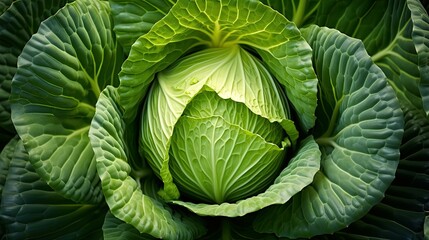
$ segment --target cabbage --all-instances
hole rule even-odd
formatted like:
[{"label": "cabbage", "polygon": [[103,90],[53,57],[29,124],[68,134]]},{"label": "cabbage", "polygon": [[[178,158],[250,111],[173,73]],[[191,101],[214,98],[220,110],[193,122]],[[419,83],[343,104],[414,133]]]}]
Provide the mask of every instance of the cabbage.
[{"label": "cabbage", "polygon": [[[3,149],[0,153],[0,218],[6,238],[19,239],[27,237],[129,239],[216,239],[341,238],[424,238],[429,193],[426,188],[428,147],[425,140],[429,123],[428,83],[429,17],[424,5],[417,0],[389,1],[343,1],[169,0],[121,1],[77,0],[69,3],[17,0],[0,3],[0,56],[2,67],[0,71],[0,125]],[[37,22],[35,29],[19,35],[15,23],[31,26],[30,21]],[[31,9],[30,20],[21,22],[23,9]]]}]

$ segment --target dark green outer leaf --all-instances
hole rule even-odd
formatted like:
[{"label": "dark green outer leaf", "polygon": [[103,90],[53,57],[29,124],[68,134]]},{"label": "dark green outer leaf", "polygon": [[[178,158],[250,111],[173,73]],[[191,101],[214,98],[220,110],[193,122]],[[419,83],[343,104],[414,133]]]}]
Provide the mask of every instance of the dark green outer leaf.
[{"label": "dark green outer leaf", "polygon": [[403,106],[405,113],[405,130],[403,140],[401,146],[401,157],[395,178],[391,185],[386,192],[386,197],[378,204],[364,217],[351,225],[343,231],[339,232],[336,236],[343,236],[346,240],[351,236],[364,238],[375,237],[390,239],[424,239],[424,224],[427,213],[429,210],[429,190],[428,186],[429,180],[429,121],[426,117],[424,111]]},{"label": "dark green outer leaf", "polygon": [[126,52],[129,52],[132,44],[142,35],[147,33],[155,23],[167,14],[175,2],[175,0],[147,0],[143,1],[139,0],[110,0],[110,4],[114,21],[114,30],[117,35],[119,41],[124,48]]},{"label": "dark green outer leaf", "polygon": [[[366,34],[364,39],[363,34],[354,36],[363,39],[363,40],[374,61],[383,71],[396,91],[399,99],[403,102],[408,101],[408,104],[412,104],[416,109],[423,109],[424,106],[422,100],[421,91],[428,91],[421,88],[422,82],[419,66],[419,60],[415,45],[412,38],[413,30],[413,23],[411,19],[410,11],[407,6],[406,1],[390,1],[386,7],[388,11],[374,28],[371,34]],[[382,36],[388,34],[388,39]]]},{"label": "dark green outer leaf", "polygon": [[18,137],[16,136],[10,140],[0,153],[0,196],[1,196],[6,180],[6,178],[8,174],[10,162],[13,156],[17,142],[18,142]]},{"label": "dark green outer leaf", "polygon": [[[0,140],[4,141],[5,146],[3,147],[0,143],[0,149],[2,149],[0,152],[0,198],[6,181],[6,178],[8,174],[10,163],[16,147],[18,141],[18,137],[12,138],[11,138],[9,142],[6,141],[10,139],[9,138],[3,139],[1,135],[0,136]],[[3,239],[4,232],[4,228],[3,224],[0,224],[0,239]],[[0,199],[0,204],[1,202],[1,198]]]},{"label": "dark green outer leaf", "polygon": [[[424,117],[417,109],[428,108],[425,106],[428,96],[428,54],[429,48],[427,4],[426,0],[426,11],[419,1],[331,1],[323,1],[322,8],[319,9],[317,23],[334,27],[352,36],[362,39],[367,49],[389,78],[396,91],[403,105],[410,105],[405,108],[407,112],[406,117],[411,113],[424,122]],[[380,236],[391,239],[422,238],[424,215],[424,205],[427,205],[427,173],[427,159],[426,148],[424,144],[425,134],[418,129],[425,129],[421,123],[417,124],[413,123],[414,127],[409,126],[405,133],[405,139],[408,132],[412,132],[410,138],[416,138],[404,147],[404,141],[401,150],[402,159],[404,157],[404,149],[411,148],[412,157],[406,160],[401,160],[398,167],[397,176],[391,187],[386,193],[385,199],[378,205],[361,221],[351,225],[350,229],[338,235],[349,239],[354,232],[354,237]],[[358,17],[350,17],[356,13]],[[414,121],[407,121],[407,125]],[[360,20],[354,23],[353,19]]]},{"label": "dark green outer leaf", "polygon": [[[362,40],[368,52],[376,63],[380,66],[395,87],[402,101],[408,101],[417,108],[424,108],[427,114],[429,114],[429,28],[429,18],[427,12],[427,1],[409,0],[403,0],[391,1],[387,0],[375,1],[371,0],[355,1],[344,0],[334,1],[299,1],[299,4],[289,0],[286,4],[281,1],[263,0],[292,20],[303,15],[305,16],[303,25],[315,23],[320,26],[327,26],[338,30],[348,35]],[[299,14],[300,5],[306,14]]]},{"label": "dark green outer leaf", "polygon": [[[427,32],[427,14],[418,1],[331,1],[324,1],[318,13],[318,24],[332,26],[352,36],[362,39],[368,51],[375,56],[376,63],[380,65],[394,85],[403,104],[414,104],[414,108],[422,109],[420,96],[424,98],[429,96],[425,89],[427,88],[427,55],[429,39]],[[392,185],[387,191],[385,199],[378,205],[361,221],[352,224],[345,234],[341,232],[335,236],[345,236],[345,239],[356,238],[365,238],[371,236],[386,237],[390,239],[422,238],[422,223],[424,219],[424,212],[423,207],[427,201],[427,187],[421,182],[427,182],[427,159],[425,146],[419,150],[421,145],[413,143],[407,146],[414,146],[410,152],[416,152],[413,157],[416,161],[409,159],[407,161],[401,160],[398,167],[397,176]],[[418,132],[417,123],[411,136],[424,142],[424,134]],[[353,19],[359,19],[359,22],[354,22]],[[403,146],[400,153],[403,157]],[[350,17],[356,13],[358,17]]]},{"label": "dark green outer leaf", "polygon": [[128,240],[132,239],[134,240],[138,240],[157,239],[147,234],[141,234],[136,228],[129,224],[128,224],[117,218],[109,211],[106,215],[105,220],[103,226],[103,240]]},{"label": "dark green outer leaf", "polygon": [[313,22],[321,26],[326,26],[334,28],[348,35],[362,40],[366,49],[374,61],[383,71],[394,87],[401,101],[407,101],[411,104],[420,109],[427,106],[428,84],[428,51],[429,40],[427,30],[429,29],[427,12],[423,8],[418,0],[378,1],[367,0],[359,1],[352,1],[343,0],[339,1],[322,1]]},{"label": "dark green outer leaf", "polygon": [[8,0],[0,2],[0,13],[2,12],[2,7],[10,7],[3,9],[5,12],[0,17],[0,131],[4,131],[14,133],[14,128],[11,120],[10,109],[10,104],[8,100],[11,90],[11,81],[16,72],[17,63],[17,59],[23,48],[26,43],[37,30],[41,22],[48,17],[52,15],[60,8],[73,0],[18,0],[13,2]]},{"label": "dark green outer leaf", "polygon": [[13,1],[14,0],[2,0],[0,3],[0,15],[6,11],[7,9],[8,8],[9,8]]},{"label": "dark green outer leaf", "polygon": [[412,39],[417,53],[418,61],[418,65],[420,72],[420,76],[421,78],[419,87],[421,96],[422,96],[423,108],[428,116],[429,114],[429,16],[427,12],[419,1],[415,0],[407,0],[408,7],[411,12],[411,19],[413,23]]},{"label": "dark green outer leaf", "polygon": [[111,23],[109,3],[102,1],[81,0],[67,5],[47,20],[42,23],[38,31],[25,46],[18,62],[18,71],[13,80],[11,99],[13,120],[18,133],[23,141],[30,155],[30,160],[39,174],[53,188],[74,201],[91,203],[100,202],[103,198],[98,176],[96,170],[94,154],[89,142],[88,134],[89,126],[95,111],[95,104],[102,89],[107,85],[117,85],[117,77],[118,67],[122,61],[122,53],[117,51]]},{"label": "dark green outer leaf", "polygon": [[393,179],[399,158],[399,148],[403,131],[403,118],[399,103],[392,88],[388,85],[384,74],[370,59],[361,42],[331,29],[312,26],[302,30],[304,35],[314,50],[314,65],[319,78],[319,106],[317,110],[316,139],[322,152],[321,171],[317,173],[312,184],[298,194],[289,202],[282,206],[266,208],[261,211],[261,218],[257,218],[254,224],[257,231],[274,232],[280,236],[293,237],[309,237],[320,234],[335,232],[360,218],[382,199],[385,191]]},{"label": "dark green outer leaf", "polygon": [[0,212],[0,219],[1,223],[6,229],[6,239],[54,239],[58,238],[67,239],[100,239],[101,235],[101,228],[105,214],[105,209],[103,204],[90,205],[86,204],[79,204],[64,198],[50,188],[37,174],[28,160],[28,156],[21,141],[17,144],[10,166],[5,186],[3,191]]}]

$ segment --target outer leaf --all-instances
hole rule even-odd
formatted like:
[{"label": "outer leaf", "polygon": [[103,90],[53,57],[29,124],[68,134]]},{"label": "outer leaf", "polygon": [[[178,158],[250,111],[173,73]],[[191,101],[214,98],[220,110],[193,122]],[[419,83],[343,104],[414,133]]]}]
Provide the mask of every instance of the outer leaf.
[{"label": "outer leaf", "polygon": [[53,14],[66,3],[71,0],[19,0],[15,1],[9,0],[2,0],[0,3],[0,87],[0,132],[15,133],[14,127],[11,120],[10,107],[9,99],[11,90],[11,81],[16,72],[17,63],[17,59],[26,43],[30,38],[32,34],[36,32],[41,22],[42,21]]},{"label": "outer leaf", "polygon": [[157,239],[147,234],[140,234],[138,230],[131,225],[124,222],[117,218],[109,211],[106,215],[105,220],[103,226],[103,239],[106,240],[125,240],[134,239],[134,240]]},{"label": "outer leaf", "polygon": [[[368,212],[370,208],[382,199],[385,191],[393,179],[399,158],[399,148],[403,132],[403,121],[402,112],[393,90],[387,83],[385,76],[379,68],[375,66],[367,54],[361,42],[329,29],[312,26],[302,31],[314,50],[315,67],[320,80],[320,104],[318,110],[316,128],[326,132],[316,137],[322,153],[321,171],[317,173],[312,184],[293,197],[292,201],[280,206],[272,206],[263,211],[253,224],[258,231],[273,232],[279,235],[295,238],[335,232],[360,218]],[[279,217],[273,220],[273,215]]]},{"label": "outer leaf", "polygon": [[27,44],[18,62],[19,69],[13,80],[11,100],[13,113],[12,117],[18,132],[30,154],[30,160],[39,174],[51,187],[60,192],[67,198],[80,202],[100,202],[102,198],[101,190],[95,164],[94,154],[89,142],[88,134],[90,122],[95,111],[95,104],[101,89],[110,84],[117,84],[116,73],[121,54],[116,52],[116,43],[111,30],[111,20],[109,14],[109,7],[107,2],[81,0],[68,5],[43,23],[38,31]]},{"label": "outer leaf", "polygon": [[[2,149],[0,152],[0,204],[1,202],[1,195],[3,192],[10,165],[13,155],[15,151],[15,148],[18,142],[18,137],[16,136],[13,138],[5,138],[4,140],[0,134],[0,149]],[[0,224],[0,238],[4,239],[5,230],[3,224]],[[3,141],[4,141],[5,146],[2,145]],[[9,140],[8,142],[6,141]]]},{"label": "outer leaf", "polygon": [[427,12],[422,5],[419,0],[407,0],[407,5],[411,12],[411,18],[413,25],[413,30],[411,34],[417,55],[418,61],[418,65],[420,72],[420,81],[419,88],[422,99],[423,105],[426,115],[429,115],[429,16]]},{"label": "outer leaf", "polygon": [[322,25],[334,28],[352,37],[358,38],[362,40],[368,53],[372,56],[373,61],[383,70],[392,85],[395,89],[401,101],[407,101],[416,108],[427,108],[426,97],[428,90],[427,62],[428,46],[429,39],[426,32],[428,28],[427,15],[423,8],[418,0],[378,1],[365,0],[363,1],[351,1],[343,0],[341,1],[322,1],[317,13],[317,17],[314,21],[317,25]]},{"label": "outer leaf", "polygon": [[130,176],[131,172],[131,168],[128,162],[124,135],[126,125],[122,118],[123,114],[120,108],[117,104],[118,98],[117,90],[112,87],[107,87],[102,93],[96,107],[96,113],[92,122],[90,132],[91,143],[95,152],[97,164],[97,170],[101,179],[103,191],[108,205],[113,215],[119,219],[137,228],[139,232],[149,234],[157,238],[174,239],[190,239],[204,234],[204,228],[199,220],[189,216],[184,216],[172,211],[173,210],[156,199],[142,193],[138,182]]},{"label": "outer leaf", "polygon": [[8,8],[9,8],[13,1],[14,0],[2,0],[4,1],[0,2],[0,15],[4,13],[7,9]]},{"label": "outer leaf", "polygon": [[[273,184],[264,192],[252,197],[233,203],[211,204],[195,204],[190,202],[178,201],[173,201],[173,203],[181,205],[200,215],[217,216],[224,216],[231,217],[242,216],[248,213],[253,212],[274,204],[283,204],[289,200],[294,195],[299,192],[313,181],[314,176],[320,167],[320,159],[321,155],[318,146],[312,137],[308,137],[300,143],[300,148],[297,152],[294,158],[291,159],[288,165],[279,175]],[[260,176],[265,178],[266,174],[256,174],[255,178]],[[256,181],[264,181],[263,179]]]},{"label": "outer leaf", "polygon": [[18,137],[13,137],[7,144],[0,153],[0,196],[1,196],[6,179],[6,178],[8,174],[10,162],[12,158],[15,151],[15,147],[16,147],[18,141]]},{"label": "outer leaf", "polygon": [[403,140],[401,146],[401,159],[393,182],[386,192],[386,195],[382,202],[373,207],[370,212],[357,222],[353,223],[346,229],[337,234],[347,239],[353,236],[365,238],[374,237],[393,239],[424,239],[424,226],[425,218],[429,209],[429,189],[426,187],[429,179],[429,162],[426,160],[429,159],[429,122],[423,110],[421,109],[410,109],[409,106],[402,106],[405,111],[405,130]]},{"label": "outer leaf", "polygon": [[[391,82],[397,92],[398,96],[401,101],[408,101],[416,108],[423,108],[422,97],[421,98],[419,87],[421,80],[420,72],[418,66],[418,56],[412,38],[413,25],[410,12],[405,1],[389,2],[389,5],[385,6],[388,10],[375,28],[370,36],[366,33],[367,38],[362,41],[368,46],[368,50],[374,61],[385,73],[387,77]],[[387,41],[383,39],[382,34],[389,33],[389,37]],[[382,39],[381,44],[370,38]],[[356,37],[362,38],[358,34]],[[394,13],[395,17],[390,16]],[[392,27],[395,31],[391,31]],[[388,29],[386,26],[390,26]]]},{"label": "outer leaf", "polygon": [[317,80],[312,69],[311,58],[311,50],[301,36],[295,25],[287,20],[281,15],[268,7],[256,1],[240,1],[234,0],[212,1],[191,1],[179,0],[165,17],[154,25],[151,31],[139,38],[131,49],[130,55],[124,63],[120,76],[121,83],[119,89],[121,97],[121,104],[125,110],[125,117],[130,120],[135,118],[139,105],[146,94],[155,74],[174,62],[181,56],[197,47],[217,47],[238,44],[246,45],[255,49],[267,65],[271,72],[284,87],[287,95],[293,106],[299,114],[301,125],[307,130],[314,125],[314,110],[316,106],[316,86]]},{"label": "outer leaf", "polygon": [[100,239],[101,235],[100,229],[102,225],[105,213],[105,209],[103,205],[97,204],[93,205],[85,204],[79,204],[64,198],[50,188],[37,174],[28,160],[28,155],[25,150],[21,141],[17,143],[13,157],[11,161],[9,170],[2,196],[0,212],[0,217],[1,225],[5,226],[6,230],[5,239],[55,239],[59,238],[66,239]]},{"label": "outer leaf", "polygon": [[[427,78],[428,67],[427,58],[429,38],[427,37],[428,23],[428,17],[427,12],[419,1],[360,1],[358,7],[354,6],[348,11],[337,11],[333,8],[326,8],[325,14],[319,16],[331,16],[333,21],[326,21],[327,25],[334,26],[340,30],[355,37],[361,38],[378,65],[382,67],[395,89],[403,105],[408,105],[405,110],[414,109],[427,109],[428,83]],[[373,213],[351,227],[347,233],[353,233],[362,234],[362,229],[365,228],[365,235],[374,236],[390,236],[389,238],[399,238],[421,236],[421,215],[424,210],[416,206],[423,204],[426,191],[406,189],[411,185],[417,187],[413,184],[422,181],[426,182],[425,175],[421,171],[426,163],[417,161],[401,161],[398,168],[397,179],[392,184],[392,189],[387,191],[385,200],[378,206],[374,207]],[[425,147],[420,150],[412,149],[418,159],[427,159],[424,155]],[[359,22],[354,23],[350,22],[350,12],[360,13]],[[334,21],[333,13],[343,14],[348,17],[338,17],[344,21]],[[361,6],[370,6],[364,11],[355,11]],[[423,133],[412,133],[418,140]],[[349,1],[343,1],[342,4],[349,5]],[[414,179],[412,183],[404,179]],[[408,193],[402,197],[401,192]],[[421,146],[415,143],[410,146]],[[387,221],[392,224],[386,226]]]},{"label": "outer leaf", "polygon": [[175,2],[175,0],[147,0],[143,1],[139,0],[110,0],[110,3],[115,24],[114,30],[118,36],[118,40],[125,49],[126,52],[129,52],[132,44],[142,35],[147,33],[155,23],[167,14]]},{"label": "outer leaf", "polygon": [[[356,11],[357,7],[352,5],[350,11],[335,11],[335,8],[326,8],[330,13],[325,12],[325,16],[331,16],[335,13],[343,14],[348,17],[339,17],[344,21],[330,21],[331,25],[348,34],[362,39],[378,65],[380,65],[394,86],[401,101],[406,110],[415,108],[413,115],[420,116],[419,109],[427,108],[425,104],[428,94],[427,87],[427,58],[429,37],[427,37],[428,21],[427,13],[418,1],[359,1],[359,7],[366,5],[370,7],[365,11]],[[409,126],[408,132],[415,131],[409,134],[409,138],[416,138],[412,143],[407,144],[407,148],[411,148],[409,159],[400,161],[395,180],[387,191],[386,196],[382,202],[374,207],[372,211],[360,221],[350,226],[346,233],[340,233],[348,240],[353,233],[355,236],[366,237],[409,238],[422,237],[422,223],[427,202],[427,191],[420,188],[420,182],[427,182],[427,175],[425,171],[427,163],[425,155],[425,149],[423,142],[424,132],[415,132],[426,128],[420,123],[427,120],[419,119],[419,128]],[[359,22],[353,23],[346,19],[350,19],[348,12],[360,12]],[[401,156],[408,156],[404,151],[404,145],[401,150]],[[343,4],[349,5],[349,1],[344,1]]]},{"label": "outer leaf", "polygon": [[334,1],[321,1],[317,3],[313,1],[299,1],[298,5],[295,0],[290,2],[263,0],[268,4],[278,10],[291,19],[302,19],[299,9],[304,9],[304,24],[313,23],[334,28],[352,37],[362,39],[368,52],[385,73],[396,89],[401,101],[408,101],[417,108],[423,108],[429,115],[429,71],[428,67],[429,41],[428,35],[429,27],[429,18],[427,12],[421,2],[417,0],[379,1],[366,0],[360,1],[350,1],[346,0]]}]

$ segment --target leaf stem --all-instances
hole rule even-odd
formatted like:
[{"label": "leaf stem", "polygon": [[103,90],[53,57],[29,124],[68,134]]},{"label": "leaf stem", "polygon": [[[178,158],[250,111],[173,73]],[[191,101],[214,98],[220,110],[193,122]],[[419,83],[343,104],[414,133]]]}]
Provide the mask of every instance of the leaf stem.
[{"label": "leaf stem", "polygon": [[400,44],[398,42],[402,36],[403,39],[403,35],[406,30],[406,26],[409,24],[407,23],[398,31],[395,37],[390,43],[390,44],[383,49],[371,56],[371,58],[373,62],[377,62],[384,57],[388,55],[393,53],[394,48]]},{"label": "leaf stem", "polygon": [[336,101],[335,107],[333,110],[332,116],[330,120],[328,128],[325,132],[321,137],[322,138],[326,138],[330,136],[334,130],[335,126],[337,122],[337,120],[339,113],[339,109],[341,105],[343,98],[342,96],[337,102]]},{"label": "leaf stem", "polygon": [[222,234],[221,239],[224,240],[228,240],[232,239],[231,232],[231,224],[227,218],[223,218],[222,221]]},{"label": "leaf stem", "polygon": [[300,0],[299,3],[295,13],[293,16],[293,22],[297,25],[295,26],[300,27],[302,24],[304,20],[305,13],[305,9],[307,4],[307,0]]},{"label": "leaf stem", "polygon": [[377,62],[381,59],[388,55],[392,52],[392,50],[396,43],[396,41],[392,41],[391,44],[384,49],[374,54],[371,58],[373,62]]},{"label": "leaf stem", "polygon": [[215,25],[212,34],[212,41],[213,47],[220,47],[222,44],[222,35],[220,27],[220,24],[217,22],[215,22]]}]

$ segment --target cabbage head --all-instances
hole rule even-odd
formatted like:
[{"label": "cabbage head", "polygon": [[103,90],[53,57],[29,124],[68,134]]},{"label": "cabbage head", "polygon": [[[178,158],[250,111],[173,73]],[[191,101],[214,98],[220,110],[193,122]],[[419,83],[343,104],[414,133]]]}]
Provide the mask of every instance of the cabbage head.
[{"label": "cabbage head", "polygon": [[[117,88],[108,87],[101,93],[89,134],[96,155],[97,167],[106,200],[113,215],[143,232],[156,237],[177,238],[194,238],[206,232],[207,226],[201,218],[235,219],[242,216],[251,218],[254,231],[288,237],[306,237],[338,230],[361,217],[380,200],[393,178],[399,159],[399,147],[403,131],[402,111],[394,91],[389,85],[384,74],[372,61],[361,42],[332,29],[312,25],[300,30],[282,15],[257,1],[194,1],[178,0],[170,10],[145,33],[135,39],[119,74],[120,83]],[[158,183],[149,191],[143,187],[152,177]],[[119,41],[132,37],[118,32]],[[152,174],[142,174],[149,169]]]}]

